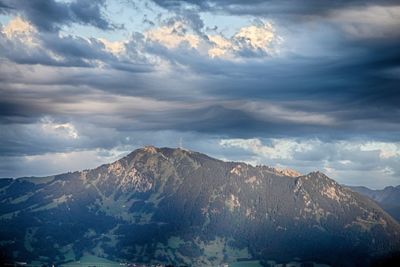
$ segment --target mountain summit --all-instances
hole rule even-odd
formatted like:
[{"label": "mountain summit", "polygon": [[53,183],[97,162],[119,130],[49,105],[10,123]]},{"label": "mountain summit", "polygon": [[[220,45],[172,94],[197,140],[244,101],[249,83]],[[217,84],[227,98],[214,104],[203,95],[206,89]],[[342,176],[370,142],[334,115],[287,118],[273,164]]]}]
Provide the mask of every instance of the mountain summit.
[{"label": "mountain summit", "polygon": [[85,252],[113,260],[127,262],[167,263],[198,266],[213,266],[242,259],[257,259],[265,263],[269,260],[288,261],[295,259],[302,261],[317,261],[333,265],[368,266],[370,259],[400,249],[400,226],[374,202],[340,185],[319,171],[303,175],[287,172],[264,166],[253,166],[238,162],[224,162],[200,153],[179,149],[148,147],[134,151],[118,161],[94,169],[39,178],[0,179],[0,244],[3,260],[18,261],[66,262],[79,259]]}]

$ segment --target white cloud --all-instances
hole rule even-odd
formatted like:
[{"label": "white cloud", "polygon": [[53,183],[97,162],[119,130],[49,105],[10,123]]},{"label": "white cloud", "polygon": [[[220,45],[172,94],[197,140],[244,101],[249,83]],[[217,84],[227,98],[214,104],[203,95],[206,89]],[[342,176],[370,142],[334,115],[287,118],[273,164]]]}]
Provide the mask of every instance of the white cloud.
[{"label": "white cloud", "polygon": [[147,39],[151,41],[160,43],[168,48],[176,48],[182,44],[186,44],[192,48],[196,48],[199,46],[200,40],[199,36],[198,36],[193,33],[188,33],[187,25],[180,21],[176,21],[171,25],[164,25],[160,27],[151,29],[145,32],[144,34]]},{"label": "white cloud", "polygon": [[208,55],[213,58],[216,57],[225,57],[232,48],[233,50],[233,46],[232,42],[221,35],[208,35],[209,40],[212,44],[212,46],[208,51]]},{"label": "white cloud", "polygon": [[34,174],[38,176],[63,173],[73,171],[94,168],[106,163],[110,163],[124,156],[129,152],[122,147],[118,147],[111,150],[96,149],[90,150],[76,151],[60,153],[48,153],[39,155],[25,156],[18,159],[19,161],[18,165],[23,166],[23,168],[19,168],[17,172],[17,176],[30,176]]},{"label": "white cloud", "polygon": [[221,57],[229,59],[232,59],[238,56],[241,52],[253,51],[251,52],[262,53],[268,55],[272,55],[277,54],[277,45],[282,41],[281,37],[277,35],[276,31],[272,24],[268,22],[259,22],[258,24],[241,27],[231,38],[226,38],[221,35],[207,35],[212,46],[208,51],[209,57]]},{"label": "white cloud", "polygon": [[125,48],[126,42],[127,41],[111,41],[104,38],[99,38],[99,42],[100,40],[103,44],[105,48],[105,50],[115,55],[119,55],[125,52],[126,50],[126,46]]},{"label": "white cloud", "polygon": [[197,31],[193,30],[185,21],[177,20],[172,23],[168,23],[164,25],[147,30],[144,34],[147,40],[151,42],[156,42],[170,49],[175,49],[182,45],[186,45],[190,48],[195,49],[201,54],[207,55],[212,58],[216,58],[233,59],[242,57],[241,53],[248,54],[249,51],[259,54],[272,55],[277,53],[276,45],[281,42],[282,38],[278,36],[275,29],[271,23],[267,22],[260,22],[239,28],[237,32],[230,37],[226,37],[220,33],[208,34],[206,37]]},{"label": "white cloud", "polygon": [[[330,142],[326,143],[318,139],[296,139],[292,138],[274,139],[263,139],[253,138],[251,139],[224,139],[220,140],[219,145],[224,148],[238,148],[243,151],[241,160],[255,164],[263,164],[273,166],[282,166],[296,169],[303,173],[320,170],[326,173],[327,175],[341,183],[352,185],[365,185],[374,188],[380,188],[386,185],[395,185],[400,184],[400,143],[363,141],[359,140]],[[244,152],[251,152],[246,157]]]},{"label": "white cloud", "polygon": [[78,132],[75,127],[72,123],[57,123],[53,122],[50,118],[46,117],[41,120],[41,126],[45,133],[48,134],[54,135],[69,139],[78,139],[79,135]]},{"label": "white cloud", "polygon": [[378,151],[381,159],[385,159],[392,158],[400,157],[400,144],[398,143],[394,143],[374,142],[368,142],[366,143],[361,145],[360,148],[363,151]]},{"label": "white cloud", "polygon": [[35,35],[37,32],[36,28],[28,22],[17,16],[17,17],[12,18],[7,25],[6,25],[2,28],[2,32],[9,40],[18,41],[19,41],[29,46],[37,46],[38,44],[38,40],[36,40]]},{"label": "white cloud", "polygon": [[18,17],[14,17],[14,18],[9,21],[9,22],[3,29],[4,34],[10,39],[17,36],[23,36],[30,35],[36,32],[37,32],[35,28],[30,23],[23,20],[22,18]]},{"label": "white cloud", "polygon": [[233,37],[237,44],[237,48],[234,49],[240,50],[243,49],[250,48],[254,50],[259,50],[268,53],[272,51],[271,46],[277,39],[277,36],[273,27],[271,23],[262,23],[259,25],[253,25],[241,28],[238,33],[236,33]]},{"label": "white cloud", "polygon": [[237,147],[249,151],[266,159],[292,159],[295,152],[299,152],[306,151],[312,148],[312,141],[308,142],[303,142],[301,143],[291,139],[271,139],[271,144],[267,145],[263,144],[260,139],[254,138],[252,139],[223,139],[219,142],[221,146],[230,147]]}]

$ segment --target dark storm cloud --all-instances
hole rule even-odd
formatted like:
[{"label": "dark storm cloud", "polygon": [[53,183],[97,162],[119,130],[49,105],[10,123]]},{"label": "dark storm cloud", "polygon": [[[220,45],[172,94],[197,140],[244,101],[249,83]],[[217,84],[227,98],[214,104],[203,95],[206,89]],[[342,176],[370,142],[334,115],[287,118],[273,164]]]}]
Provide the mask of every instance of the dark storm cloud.
[{"label": "dark storm cloud", "polygon": [[[400,52],[396,48],[398,44],[398,39],[376,40],[346,40],[343,36],[337,35],[337,41],[322,55],[310,58],[295,54],[290,57],[280,58],[270,58],[263,61],[255,60],[248,60],[237,64],[221,59],[211,59],[195,52],[184,48],[173,50],[157,45],[148,47],[150,52],[163,57],[178,66],[186,66],[196,73],[208,78],[200,82],[204,92],[228,99],[249,99],[284,100],[301,100],[330,101],[347,108],[359,109],[372,107],[385,107],[395,110],[399,107],[395,104],[400,102],[400,93],[398,89],[399,78],[396,71],[400,64]],[[388,119],[394,119],[389,113]]]},{"label": "dark storm cloud", "polygon": [[215,11],[239,15],[253,15],[260,16],[281,14],[282,15],[318,15],[325,14],[331,10],[351,8],[354,7],[364,7],[367,5],[395,5],[399,2],[395,0],[386,0],[377,2],[373,0],[351,0],[347,1],[311,0],[250,0],[168,0],[152,0],[159,5],[167,9],[178,10],[185,9],[189,6],[194,6],[203,11]]},{"label": "dark storm cloud", "polygon": [[73,126],[79,129],[79,139],[75,139],[68,136],[67,130],[61,126],[53,128],[66,122],[65,118],[52,121],[40,120],[35,124],[15,124],[2,128],[0,135],[1,139],[0,144],[1,144],[0,155],[5,156],[36,155],[40,154],[62,152],[68,152],[78,150],[83,150],[99,148],[109,149],[127,142],[123,140],[127,133],[119,132],[112,129],[99,127],[91,124],[81,125],[78,123]]},{"label": "dark storm cloud", "polygon": [[[324,21],[317,27],[306,30],[307,44],[297,44],[296,35],[291,39],[290,30],[286,42],[311,50],[310,54],[292,52],[275,56],[264,54],[251,55],[235,54],[241,60],[235,61],[218,58],[211,58],[196,49],[183,45],[173,48],[168,48],[159,43],[148,40],[143,34],[135,33],[125,45],[126,53],[119,57],[105,50],[104,44],[95,38],[87,39],[76,36],[61,36],[53,31],[65,24],[75,23],[88,24],[107,29],[112,26],[101,22],[104,17],[101,13],[102,1],[79,1],[69,4],[52,1],[6,2],[40,29],[36,36],[40,41],[40,46],[28,48],[20,41],[11,41],[4,36],[0,41],[2,57],[9,59],[3,63],[0,78],[2,82],[0,119],[8,130],[2,138],[3,153],[10,155],[36,154],[74,149],[109,148],[117,145],[126,135],[140,131],[166,131],[191,132],[236,138],[265,137],[318,137],[325,140],[345,139],[357,136],[387,140],[397,140],[400,133],[400,108],[399,75],[400,55],[397,35],[381,38],[357,38],[349,35],[338,25]],[[220,1],[216,2],[196,1],[192,3],[205,10],[256,12],[261,7],[283,11],[290,6],[294,13],[311,14],[338,8],[361,6],[359,1],[335,2],[319,1],[314,7],[278,1]],[[44,116],[49,116],[60,124],[72,122],[83,137],[78,140],[63,139],[56,135],[46,141],[40,130]],[[167,26],[182,20],[190,31],[207,41],[203,33],[204,23],[195,11],[177,9],[175,17],[165,22]],[[142,100],[129,102],[132,96],[167,101],[169,106],[162,110],[157,110],[155,102],[132,111]],[[185,1],[159,1],[160,5],[175,8]],[[157,71],[159,59],[168,63],[168,71]],[[110,95],[122,96],[119,100],[110,100]],[[6,71],[6,64],[14,68],[19,71]],[[91,130],[81,127],[85,124],[93,124]],[[123,108],[115,111],[120,101],[124,103]],[[291,27],[308,28],[303,23]],[[104,130],[103,134],[97,134],[96,128]],[[103,109],[94,108],[99,101]],[[145,55],[153,57],[154,61],[148,60]],[[19,145],[17,140],[27,140]],[[81,5],[89,5],[88,11]],[[82,106],[73,105],[82,101]],[[34,138],[29,132],[36,132]],[[38,8],[41,2],[44,8]]]},{"label": "dark storm cloud", "polygon": [[4,14],[8,12],[10,8],[9,6],[1,2],[0,3],[0,14]]},{"label": "dark storm cloud", "polygon": [[101,49],[104,47],[100,42],[93,38],[90,42],[85,39],[78,37],[67,36],[65,37],[59,37],[56,35],[50,34],[46,34],[42,36],[42,40],[45,47],[46,48],[58,54],[67,58],[95,59],[109,60],[113,56],[109,53],[108,53]]},{"label": "dark storm cloud", "polygon": [[[222,104],[211,104],[201,108],[190,110],[178,110],[155,114],[149,113],[142,116],[141,120],[152,126],[153,130],[173,129],[181,131],[193,131],[210,134],[222,135],[232,138],[250,138],[254,136],[265,136],[279,138],[301,137],[310,138],[317,136],[324,140],[331,140],[346,139],[355,136],[371,136],[387,140],[397,140],[400,130],[398,126],[399,122],[398,115],[400,114],[398,110],[393,110],[392,118],[388,120],[386,111],[382,111],[378,108],[372,108],[366,111],[364,107],[353,107],[347,110],[339,111],[340,105],[335,106],[336,111],[330,112],[325,110],[319,114],[315,110],[303,115],[297,114],[302,112],[303,108],[289,109],[284,102],[278,105],[284,110],[280,112],[274,112],[277,102],[272,109],[265,112],[258,112],[245,105],[230,103]],[[268,107],[269,102],[262,102],[257,104],[256,108]],[[320,115],[326,115],[327,119],[332,119],[331,123],[322,121],[325,117]],[[313,119],[316,116],[321,116],[321,121]],[[357,112],[357,118],[353,114]]]},{"label": "dark storm cloud", "polygon": [[59,2],[54,0],[2,0],[0,3],[0,8],[3,13],[13,13],[22,15],[26,19],[30,21],[34,25],[41,31],[57,31],[64,25],[69,25],[72,23],[76,23],[86,25],[90,25],[105,30],[114,29],[118,27],[110,22],[105,16],[102,11],[105,5],[105,0],[84,0],[74,1],[70,3]]},{"label": "dark storm cloud", "polygon": [[[172,106],[161,112],[152,110],[151,105],[139,116],[129,110],[116,114],[110,114],[99,121],[95,119],[96,114],[80,110],[74,116],[81,113],[80,120],[94,121],[103,127],[116,129],[117,131],[158,130],[196,131],[195,132],[246,138],[254,136],[287,137],[299,136],[308,137],[317,136],[327,140],[331,139],[350,138],[356,135],[373,137],[388,140],[396,140],[400,132],[400,111],[397,104],[399,99],[398,78],[385,74],[398,66],[394,43],[387,42],[366,44],[351,40],[351,49],[359,52],[354,56],[349,56],[350,51],[344,51],[341,56],[330,58],[317,58],[271,59],[264,62],[250,60],[237,64],[224,60],[210,59],[184,47],[173,50],[168,50],[158,46],[147,48],[153,53],[170,60],[179,75],[171,77],[161,77],[156,74],[134,74],[108,70],[88,69],[84,71],[63,71],[63,75],[53,80],[44,79],[42,83],[55,88],[61,86],[86,86],[109,93],[127,96],[141,96],[172,101],[202,103],[201,107],[196,107],[183,109]],[[53,107],[47,110],[42,110],[49,105],[34,101],[46,96],[60,103],[77,101],[85,96],[79,94],[67,96],[69,89],[53,93],[37,94],[29,101],[22,101],[16,96],[2,111],[4,120],[10,123],[14,113],[16,121],[26,120],[31,116],[34,121],[47,114],[69,120],[65,111]],[[58,48],[56,44],[48,43],[49,48],[55,46],[54,51],[61,51],[70,57],[101,58],[96,51],[91,51],[86,54],[82,52],[89,48],[84,45],[74,49],[76,43],[65,47],[72,47],[71,52],[64,47]],[[182,74],[186,72],[196,74],[203,78],[194,82]],[[268,108],[263,112],[258,111],[272,104],[284,111],[272,113]],[[257,102],[255,106],[240,104],[253,101]],[[328,122],[322,117],[315,121],[314,116],[324,115]],[[40,86],[41,82],[29,80],[24,83],[36,83]],[[124,118],[123,122],[115,121],[113,117]],[[211,97],[215,99],[207,103],[207,97]],[[200,95],[193,94],[197,87]],[[179,70],[180,66],[188,67],[190,71],[184,68]],[[296,117],[302,111],[304,115]]]},{"label": "dark storm cloud", "polygon": [[3,125],[13,124],[15,123],[28,124],[36,121],[38,117],[48,114],[49,110],[47,107],[42,107],[30,102],[16,100],[6,99],[10,97],[9,96],[5,97],[0,101],[0,123]]},{"label": "dark storm cloud", "polygon": [[[89,67],[90,63],[83,60],[87,58],[93,59],[94,49],[88,49],[88,44],[85,48],[85,41],[79,38],[72,40],[69,37],[61,38],[57,35],[52,34],[49,39],[47,34],[43,35],[47,37],[43,39],[51,40],[42,46],[27,47],[24,40],[10,40],[0,33],[0,43],[1,51],[0,53],[3,57],[19,64],[24,64],[33,65],[37,64],[53,66]],[[51,53],[53,49],[56,50],[64,55],[71,55],[71,56],[59,58],[57,59],[53,57]],[[66,50],[60,50],[61,47]],[[80,51],[80,56],[77,55]]]},{"label": "dark storm cloud", "polygon": [[119,58],[105,49],[105,45],[99,40],[94,38],[88,39],[82,38],[78,36],[61,36],[57,33],[32,33],[32,38],[34,38],[35,45],[27,46],[25,39],[13,38],[7,38],[4,33],[0,33],[0,55],[16,63],[21,64],[35,65],[36,64],[59,67],[89,67],[93,68],[97,66],[98,62],[103,62],[107,67],[130,72],[147,72],[152,71],[153,66],[145,59],[132,55],[135,51],[134,44],[130,46],[131,55],[127,58]]}]

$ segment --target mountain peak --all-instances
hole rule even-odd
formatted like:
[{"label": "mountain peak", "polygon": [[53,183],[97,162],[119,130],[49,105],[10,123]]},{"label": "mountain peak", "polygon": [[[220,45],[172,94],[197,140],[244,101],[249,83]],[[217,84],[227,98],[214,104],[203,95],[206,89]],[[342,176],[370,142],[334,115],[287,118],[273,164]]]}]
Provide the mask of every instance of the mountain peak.
[{"label": "mountain peak", "polygon": [[146,146],[139,148],[131,152],[130,154],[143,153],[150,154],[150,155],[159,153],[164,155],[165,156],[170,156],[179,154],[184,153],[192,154],[193,153],[202,154],[200,153],[191,151],[191,150],[186,149],[179,147],[173,148],[175,147],[158,147],[151,145],[146,145]]},{"label": "mountain peak", "polygon": [[281,168],[275,167],[276,172],[281,174],[285,176],[292,177],[298,177],[303,175],[299,172],[295,170],[288,168]]},{"label": "mountain peak", "polygon": [[[127,259],[153,263],[171,261],[179,265],[214,266],[241,258],[290,260],[295,258],[312,259],[316,255],[327,262],[333,262],[338,259],[334,255],[346,255],[350,257],[363,258],[374,253],[388,252],[400,246],[400,226],[373,202],[341,186],[321,172],[314,172],[293,178],[292,172],[284,172],[265,166],[254,166],[240,162],[227,162],[215,159],[203,154],[178,148],[161,148],[147,146],[136,150],[118,161],[88,171],[60,174],[36,184],[27,179],[7,180],[0,187],[0,229],[8,229],[4,244],[12,243],[18,255],[47,256],[41,254],[51,253],[53,258],[60,258],[64,255],[78,255],[83,251],[123,261]],[[79,221],[79,231],[74,238],[74,243],[65,233],[75,235],[76,229],[70,219]],[[26,246],[33,240],[46,240],[46,242],[29,246],[30,254],[26,254]],[[48,222],[55,229],[62,227],[62,231],[46,231]],[[347,255],[348,251],[357,251],[357,255]],[[15,236],[22,237],[15,242]]]},{"label": "mountain peak", "polygon": [[152,154],[154,154],[158,152],[158,150],[155,146],[147,145],[149,146],[145,146],[142,150],[145,152]]}]

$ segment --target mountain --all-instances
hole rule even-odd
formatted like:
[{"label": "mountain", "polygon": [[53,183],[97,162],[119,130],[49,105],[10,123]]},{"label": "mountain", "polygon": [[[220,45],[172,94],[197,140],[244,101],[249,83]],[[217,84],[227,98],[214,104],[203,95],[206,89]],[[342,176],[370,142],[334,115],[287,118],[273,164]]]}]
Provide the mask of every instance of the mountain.
[{"label": "mountain", "polygon": [[368,266],[371,259],[400,249],[400,225],[378,206],[375,202],[340,185],[319,171],[299,176],[264,166],[253,166],[238,162],[224,162],[200,153],[179,149],[146,147],[134,151],[125,157],[113,163],[103,165],[95,169],[38,178],[0,179],[0,253],[3,262],[12,261],[59,263],[77,260],[87,253],[119,262],[171,263],[177,265],[212,266],[244,259],[258,259],[267,267],[267,260],[286,262],[291,260],[323,262],[335,266]]},{"label": "mountain", "polygon": [[358,193],[368,197],[374,200],[387,212],[400,223],[400,185],[395,187],[391,186],[386,187],[381,190],[373,190],[366,187],[361,186],[355,187],[348,187],[352,190]]}]

